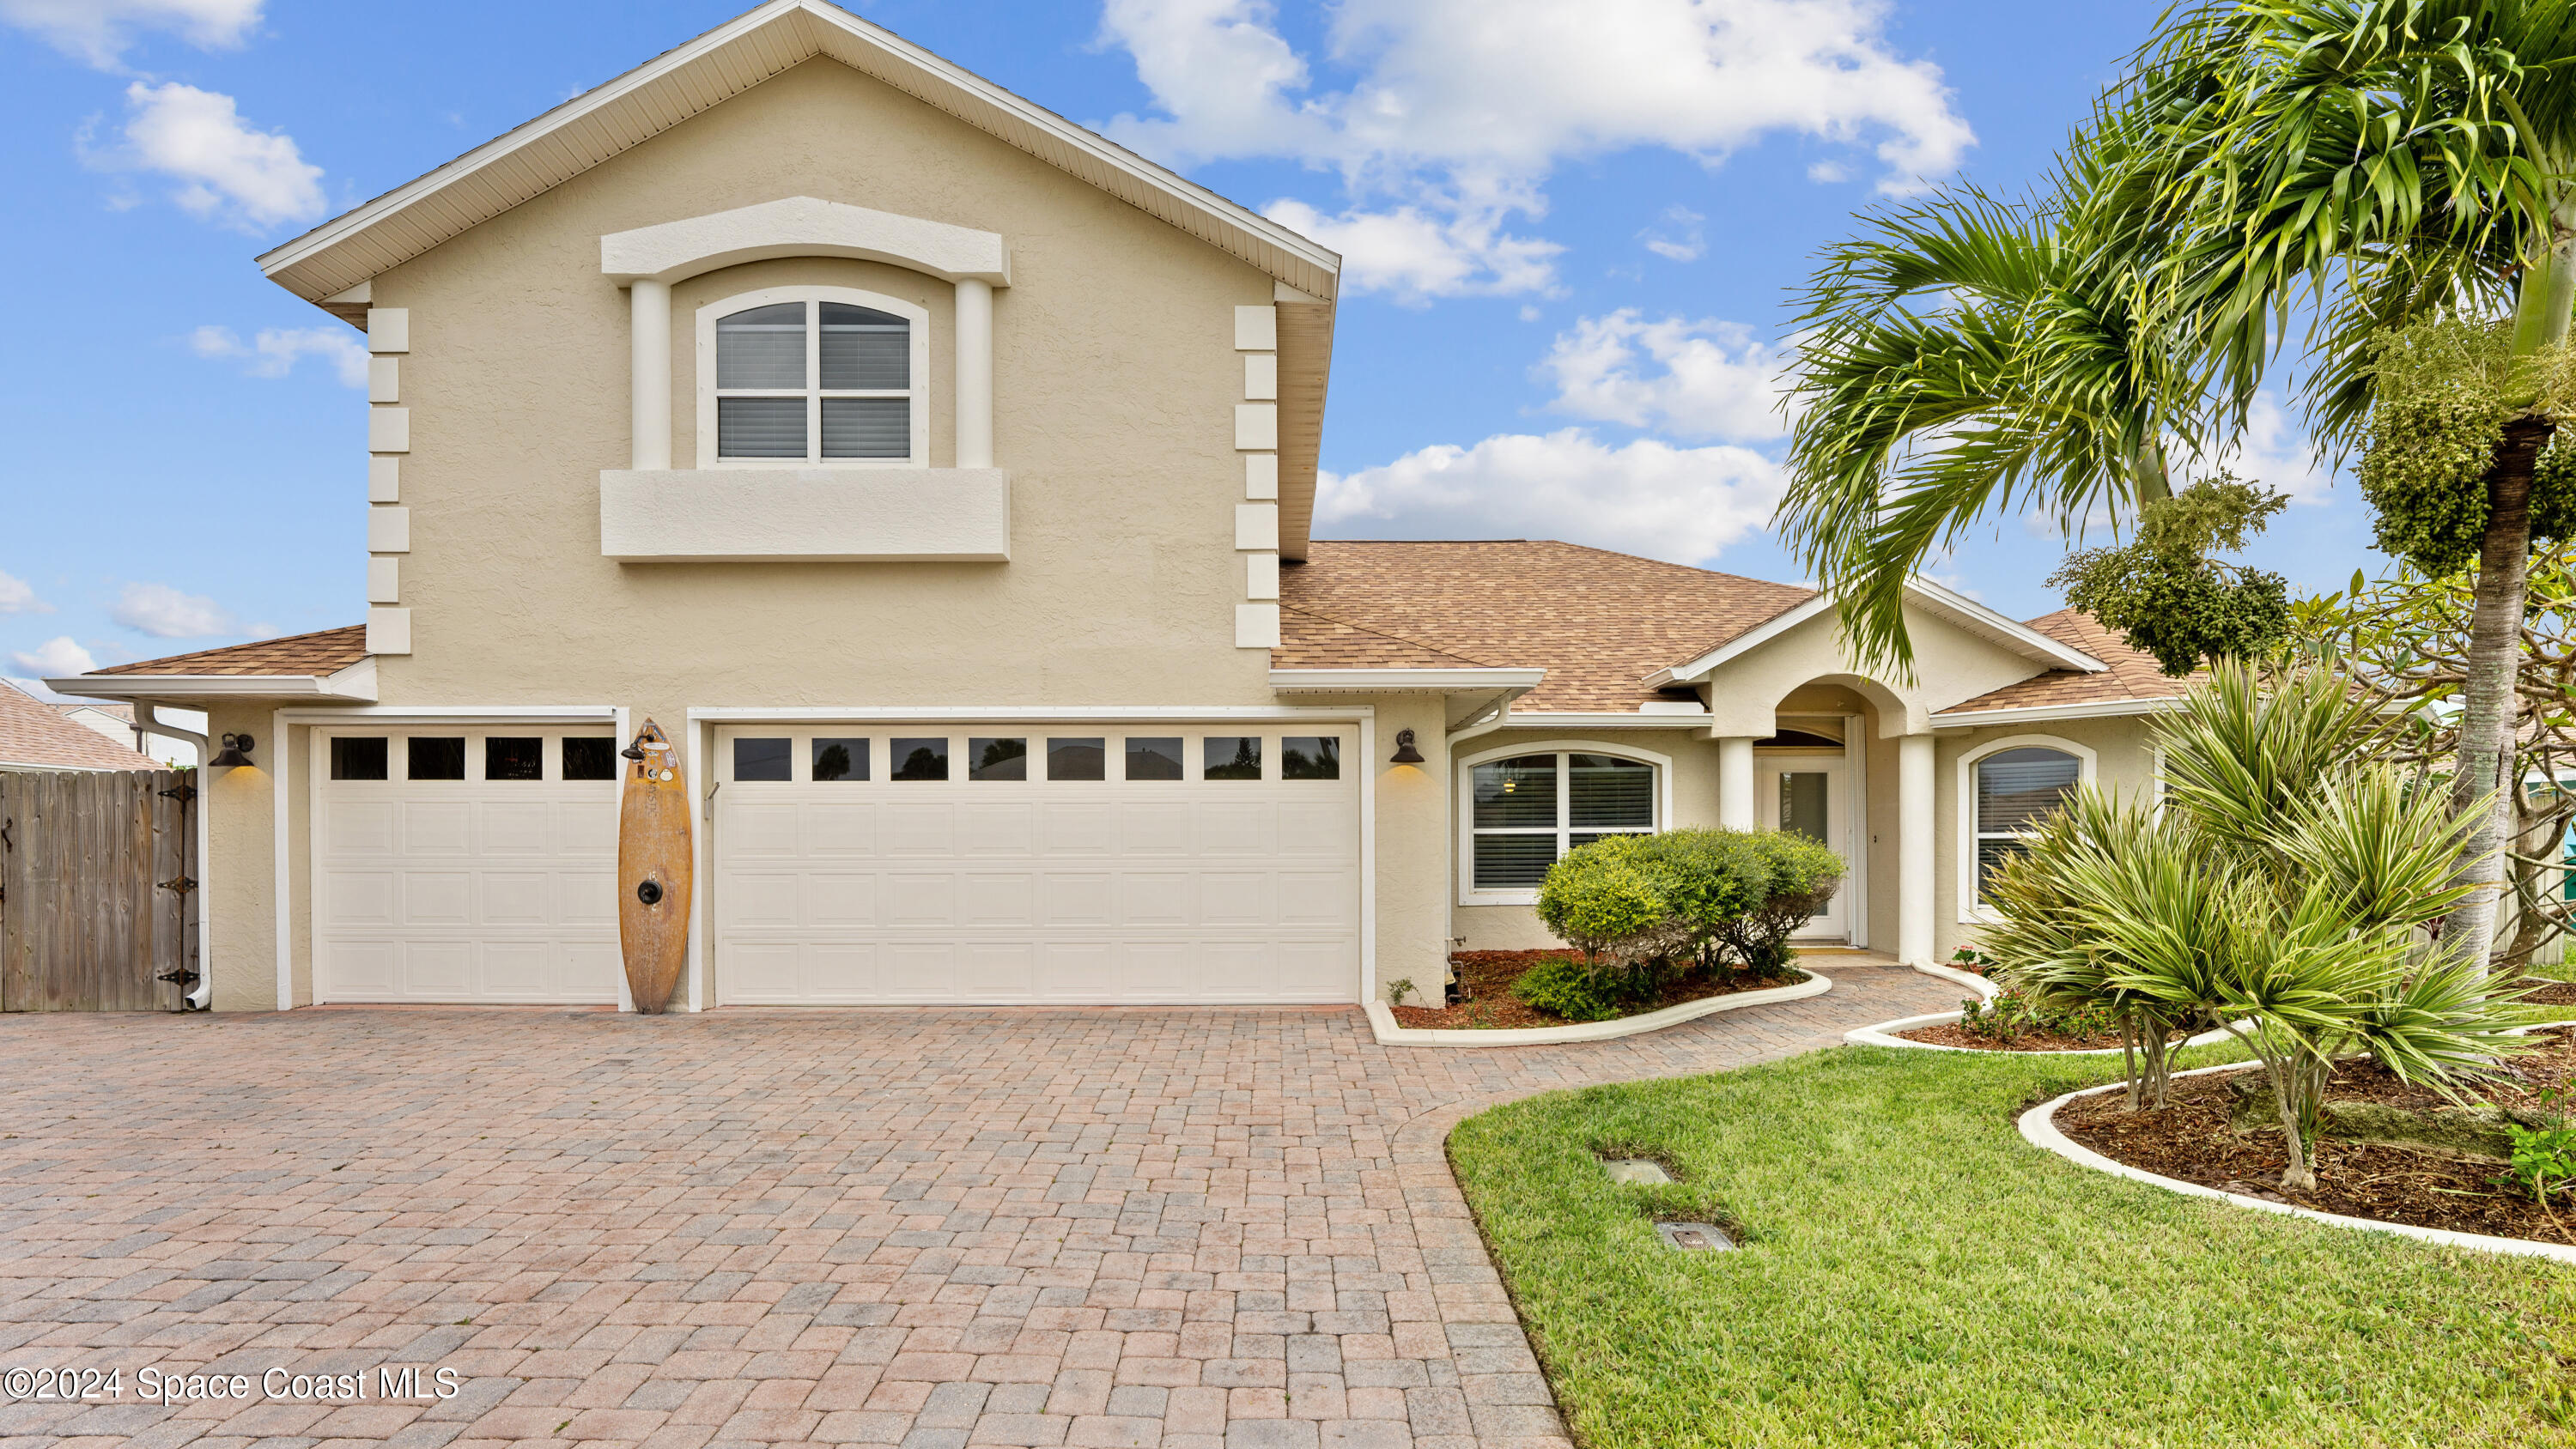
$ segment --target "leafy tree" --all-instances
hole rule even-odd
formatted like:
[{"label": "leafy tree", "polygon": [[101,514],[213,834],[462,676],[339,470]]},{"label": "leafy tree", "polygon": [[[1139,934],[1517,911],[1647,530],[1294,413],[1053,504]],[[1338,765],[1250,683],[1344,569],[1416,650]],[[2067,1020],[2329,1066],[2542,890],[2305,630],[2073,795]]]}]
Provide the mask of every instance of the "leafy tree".
[{"label": "leafy tree", "polygon": [[2048,582],[2063,591],[2067,600],[2157,659],[2164,674],[2183,677],[2211,658],[2257,659],[2274,651],[2285,637],[2289,613],[2285,580],[2278,574],[2218,562],[2213,553],[2239,550],[2287,500],[2280,495],[2222,474],[2140,508],[2135,540],[2123,546],[2083,550],[2071,555]]},{"label": "leafy tree", "polygon": [[2157,127],[2127,190],[2150,190],[2162,295],[2236,407],[2247,403],[2303,310],[2312,309],[2304,402],[2326,440],[2363,446],[2362,482],[2379,511],[2381,540],[2431,576],[2476,561],[2472,619],[2449,788],[2455,808],[2490,807],[2469,838],[2460,880],[2471,888],[2443,928],[2449,946],[2482,963],[2492,943],[2504,844],[2518,639],[2531,541],[2560,527],[2563,490],[2534,486],[2568,398],[2565,353],[2576,281],[2576,3],[2564,0],[2252,0],[2194,6],[2171,13],[2146,53],[2136,91]]}]

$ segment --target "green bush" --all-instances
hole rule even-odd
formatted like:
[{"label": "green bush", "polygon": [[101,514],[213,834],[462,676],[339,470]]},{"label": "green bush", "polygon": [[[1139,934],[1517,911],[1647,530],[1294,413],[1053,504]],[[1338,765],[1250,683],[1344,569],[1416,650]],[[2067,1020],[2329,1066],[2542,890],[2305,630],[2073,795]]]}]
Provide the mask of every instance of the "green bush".
[{"label": "green bush", "polygon": [[1830,848],[1793,832],[1684,828],[1655,835],[1611,836],[1570,851],[1550,869],[1539,894],[1538,915],[1549,928],[1584,954],[1580,966],[1594,975],[1597,995],[1644,994],[1677,969],[1732,963],[1765,978],[1785,975],[1793,958],[1786,941],[1840,885],[1842,861]]},{"label": "green bush", "polygon": [[1561,958],[1544,959],[1517,978],[1510,989],[1513,996],[1533,1008],[1575,1022],[1600,1021],[1620,1016],[1635,1002],[1635,993],[1624,989],[1614,973],[1605,973],[1584,964]]}]

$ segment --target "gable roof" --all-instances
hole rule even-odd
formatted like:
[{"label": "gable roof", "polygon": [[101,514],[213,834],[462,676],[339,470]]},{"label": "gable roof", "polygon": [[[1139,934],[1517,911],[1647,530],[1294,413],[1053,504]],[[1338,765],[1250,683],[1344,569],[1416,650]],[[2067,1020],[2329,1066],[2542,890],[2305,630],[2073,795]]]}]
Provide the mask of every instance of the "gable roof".
[{"label": "gable roof", "polygon": [[2179,678],[2165,675],[2153,657],[2137,649],[2089,615],[2071,608],[2029,621],[2031,627],[2102,661],[2108,667],[2098,672],[2051,670],[1945,708],[1934,715],[1935,722],[1959,722],[1956,717],[2002,711],[2042,710],[2109,714],[2143,712],[2180,696],[2205,677],[2205,671]]},{"label": "gable roof", "polygon": [[1545,680],[1513,705],[1514,713],[1633,712],[1661,695],[1643,682],[1652,672],[1715,640],[1730,638],[1814,597],[1815,591],[1549,540],[1416,541],[1318,541],[1305,564],[1282,568],[1282,645],[1271,654],[1276,669],[1544,668]]},{"label": "gable roof", "polygon": [[1340,259],[1334,252],[824,0],[771,0],[260,256],[266,276],[317,305],[807,60],[823,55],[870,76],[1109,193],[1316,299],[1336,297]]},{"label": "gable roof", "polygon": [[26,767],[97,770],[145,770],[159,768],[156,761],[129,746],[121,745],[6,682],[0,680],[0,767]]},{"label": "gable roof", "polygon": [[352,626],[110,666],[85,674],[46,681],[49,687],[71,694],[158,701],[208,696],[305,698],[329,701],[373,701],[377,696],[374,658],[367,652],[365,626]]}]

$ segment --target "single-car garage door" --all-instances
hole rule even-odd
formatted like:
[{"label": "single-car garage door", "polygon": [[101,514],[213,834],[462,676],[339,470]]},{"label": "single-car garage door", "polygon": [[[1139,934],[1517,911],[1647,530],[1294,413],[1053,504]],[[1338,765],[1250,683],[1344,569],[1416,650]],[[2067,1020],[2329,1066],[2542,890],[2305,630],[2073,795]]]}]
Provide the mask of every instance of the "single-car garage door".
[{"label": "single-car garage door", "polygon": [[1359,822],[1355,731],[1349,726],[727,726],[715,741],[716,977],[718,1000],[740,1004],[1354,1002],[1359,992]]},{"label": "single-car garage door", "polygon": [[509,1003],[617,1003],[622,972],[615,907],[618,776],[617,743],[609,734],[530,726],[319,732],[315,764],[314,917],[317,998],[342,1002]]}]

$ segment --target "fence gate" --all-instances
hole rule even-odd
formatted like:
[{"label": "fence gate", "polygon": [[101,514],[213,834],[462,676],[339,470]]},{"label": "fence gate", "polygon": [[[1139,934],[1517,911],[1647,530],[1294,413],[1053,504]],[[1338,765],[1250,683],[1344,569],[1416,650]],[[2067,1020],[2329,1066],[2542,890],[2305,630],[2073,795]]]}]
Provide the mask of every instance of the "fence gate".
[{"label": "fence gate", "polygon": [[0,1012],[178,1010],[197,970],[195,786],[193,773],[158,771],[0,773]]}]

